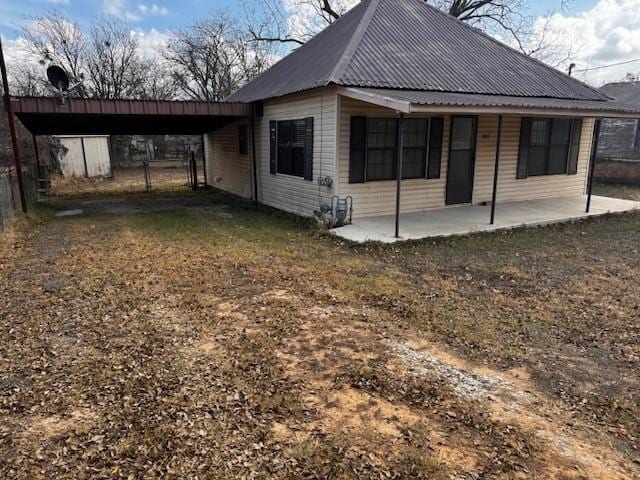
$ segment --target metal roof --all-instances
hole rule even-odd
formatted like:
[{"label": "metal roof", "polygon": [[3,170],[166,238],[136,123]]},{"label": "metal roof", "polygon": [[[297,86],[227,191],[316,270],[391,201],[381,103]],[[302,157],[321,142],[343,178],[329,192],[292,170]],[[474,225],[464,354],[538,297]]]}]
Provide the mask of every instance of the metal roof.
[{"label": "metal roof", "polygon": [[607,84],[600,88],[600,91],[606,95],[620,102],[640,107],[640,82],[636,81],[637,82],[620,82]]},{"label": "metal roof", "polygon": [[[601,116],[622,115],[640,117],[640,105],[636,106],[613,100],[604,101],[590,100],[557,99],[542,97],[520,97],[497,95],[398,90],[389,89],[355,88],[342,88],[341,94],[354,98],[399,109],[406,112],[416,111],[416,106],[443,107],[472,107],[510,109],[530,109],[583,111],[590,114]],[[397,101],[397,105],[392,104]]]},{"label": "metal roof", "polygon": [[358,5],[319,34],[227,99],[231,101],[256,101],[334,84],[344,86],[374,87],[415,90],[588,100],[607,100],[606,96],[595,89],[507,46],[493,38],[420,0],[364,0]]},{"label": "metal roof", "polygon": [[42,97],[16,97],[11,99],[14,113],[33,134],[63,135],[130,134],[202,134],[213,130],[238,118],[251,115],[251,106],[245,103],[176,101],[78,99],[69,97],[62,105],[60,98]]}]

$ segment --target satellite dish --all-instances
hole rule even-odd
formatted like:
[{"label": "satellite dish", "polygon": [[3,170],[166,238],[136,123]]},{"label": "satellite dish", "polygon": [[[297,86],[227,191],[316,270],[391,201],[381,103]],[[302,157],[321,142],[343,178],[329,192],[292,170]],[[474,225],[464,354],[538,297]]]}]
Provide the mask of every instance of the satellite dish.
[{"label": "satellite dish", "polygon": [[70,83],[69,78],[65,71],[61,67],[54,65],[47,67],[47,75],[48,79],[53,86],[55,88],[61,92],[68,91]]}]

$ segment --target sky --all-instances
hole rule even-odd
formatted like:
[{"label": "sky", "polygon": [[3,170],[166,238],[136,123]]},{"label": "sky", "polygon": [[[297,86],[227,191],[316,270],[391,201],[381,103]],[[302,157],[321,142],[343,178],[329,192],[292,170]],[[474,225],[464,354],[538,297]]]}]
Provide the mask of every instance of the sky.
[{"label": "sky", "polygon": [[[597,87],[609,82],[622,80],[627,73],[640,73],[640,48],[640,0],[569,0],[567,8],[561,9],[559,1],[545,0],[530,0],[527,14],[536,18],[535,25],[551,39],[559,52],[570,52],[570,59],[561,66],[565,69],[569,63],[575,63],[575,76]],[[5,44],[5,50],[10,61],[19,60],[15,46],[19,27],[28,17],[52,10],[61,12],[85,28],[96,15],[114,16],[128,21],[132,29],[142,37],[142,47],[150,51],[165,39],[170,30],[187,25],[220,9],[226,9],[233,13],[241,14],[241,2],[237,0],[0,0],[0,33]],[[622,65],[602,68],[617,63]],[[293,0],[281,0],[286,3]]]}]

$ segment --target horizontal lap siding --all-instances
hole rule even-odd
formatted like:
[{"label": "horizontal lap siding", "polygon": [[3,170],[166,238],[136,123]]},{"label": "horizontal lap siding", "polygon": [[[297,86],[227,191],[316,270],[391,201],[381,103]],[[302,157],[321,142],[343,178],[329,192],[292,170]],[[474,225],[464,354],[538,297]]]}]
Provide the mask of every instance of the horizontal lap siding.
[{"label": "horizontal lap siding", "polygon": [[[337,94],[332,90],[323,92],[298,95],[270,101],[264,105],[264,116],[257,121],[257,141],[259,198],[260,202],[267,205],[303,216],[312,216],[314,211],[318,210],[320,202],[330,202],[334,192],[334,187],[318,186],[318,176],[331,176],[335,181],[335,146],[337,103]],[[314,117],[313,166],[313,181],[307,181],[302,178],[278,174],[274,175],[270,174],[269,121],[302,119],[307,117]]]},{"label": "horizontal lap siding", "polygon": [[[503,116],[500,168],[497,201],[504,202],[562,196],[576,196],[584,193],[592,138],[593,118],[584,118],[583,123],[577,175],[560,175],[533,177],[517,180],[516,175],[520,129],[520,117],[516,116]],[[340,196],[352,195],[354,202],[353,218],[360,217],[391,214],[395,213],[396,181],[388,181],[353,184],[348,183],[349,173],[350,122],[352,116],[385,117],[397,117],[393,110],[341,97],[338,139],[338,191]],[[445,201],[450,115],[445,115],[442,162],[440,179],[403,180],[401,190],[401,212],[421,211],[445,207]],[[498,116],[494,115],[479,115],[478,123],[473,199],[474,204],[491,201],[492,195]],[[406,117],[420,117],[428,114],[411,114]]]},{"label": "horizontal lap siding", "polygon": [[246,198],[251,198],[252,194],[250,161],[251,155],[251,133],[248,128],[249,144],[248,154],[242,156],[239,152],[239,125],[248,123],[244,121],[238,121],[205,135],[205,156],[207,164],[207,179],[212,186]]},{"label": "horizontal lap siding", "polygon": [[[396,180],[352,184],[348,183],[349,173],[350,139],[351,116],[381,117],[398,117],[393,110],[342,97],[341,98],[338,163],[339,175],[339,196],[351,195],[353,199],[353,217],[361,217],[395,213],[396,189]],[[442,207],[444,203],[448,149],[450,116],[446,115],[444,124],[443,137],[441,171],[440,179],[414,179],[402,181],[401,198],[401,211],[405,212],[429,210]],[[428,115],[412,114],[406,116],[421,118]]]},{"label": "horizontal lap siding", "polygon": [[[557,175],[530,177],[523,179],[516,179],[519,144],[521,117],[505,116],[503,120],[497,199],[497,203],[504,202],[564,196],[578,196],[584,193],[588,169],[593,129],[593,118],[584,118],[579,151],[578,170],[576,175]],[[479,120],[478,133],[478,148],[475,173],[473,203],[479,203],[491,200],[493,181],[497,127],[497,116],[481,116]]]}]

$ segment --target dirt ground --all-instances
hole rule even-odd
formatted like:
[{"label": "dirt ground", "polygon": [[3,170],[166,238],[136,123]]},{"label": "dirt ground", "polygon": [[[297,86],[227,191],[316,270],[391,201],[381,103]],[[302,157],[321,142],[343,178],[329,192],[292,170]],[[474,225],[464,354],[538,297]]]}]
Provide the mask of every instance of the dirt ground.
[{"label": "dirt ground", "polygon": [[114,212],[100,206],[76,216],[58,217],[43,209],[1,238],[0,253],[0,478],[45,479],[154,478],[239,479],[386,479],[640,479],[640,213],[615,216],[575,224],[387,246],[345,244],[290,217],[212,193],[202,193],[197,201],[175,198],[175,210],[166,200],[159,212],[153,208],[156,197],[131,199],[136,208]]}]

